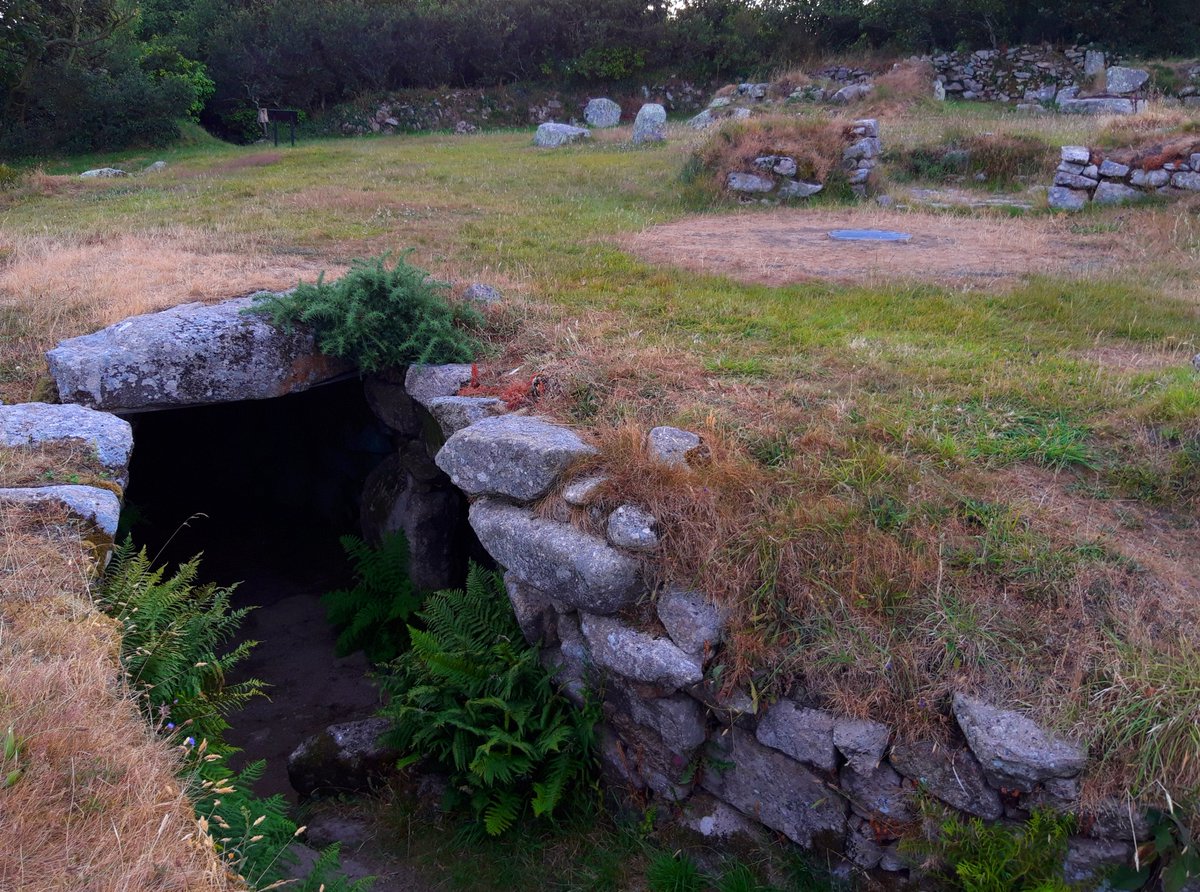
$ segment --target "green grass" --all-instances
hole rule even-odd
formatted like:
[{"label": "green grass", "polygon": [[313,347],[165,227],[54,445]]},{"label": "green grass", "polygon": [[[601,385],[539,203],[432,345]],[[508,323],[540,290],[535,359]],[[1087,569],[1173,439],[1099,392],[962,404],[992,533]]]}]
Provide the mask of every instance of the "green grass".
[{"label": "green grass", "polygon": [[[492,279],[529,300],[494,323],[522,364],[558,375],[568,418],[604,427],[622,420],[704,426],[743,449],[765,476],[766,493],[743,499],[756,525],[721,554],[755,566],[751,589],[739,593],[765,665],[744,666],[758,685],[791,683],[806,672],[843,697],[879,696],[880,716],[918,722],[965,675],[983,684],[1001,677],[1059,727],[1096,716],[1083,688],[1104,673],[1112,649],[1098,637],[1109,627],[1124,641],[1135,617],[1079,590],[1089,575],[1126,572],[1106,550],[1140,534],[1145,510],[1167,510],[1178,527],[1194,526],[1200,495],[1200,379],[1186,361],[1200,346],[1200,316],[1193,295],[1200,257],[1191,217],[1162,207],[1098,211],[1077,225],[1092,233],[1133,232],[1157,224],[1173,260],[1135,256],[1104,276],[1028,277],[1011,286],[965,290],[936,283],[800,284],[772,288],[645,263],[621,249],[616,239],[703,210],[727,215],[733,206],[703,207],[679,179],[694,136],[680,134],[668,145],[636,150],[610,134],[587,146],[543,152],[524,129],[461,137],[439,135],[304,141],[296,147],[229,147],[198,136],[169,152],[55,161],[46,170],[70,174],[90,166],[167,159],[165,174],[38,194],[18,190],[0,195],[0,232],[5,238],[102,240],[116,233],[197,232],[222,245],[331,264],[413,246],[413,262],[455,281]],[[1097,124],[1081,119],[1024,119],[973,104],[948,104],[885,124],[885,139],[899,146],[925,144],[961,116],[965,127],[1038,135],[1051,145],[1094,139]],[[1119,496],[1130,521],[1106,544],[1028,505],[1042,494],[1013,486],[1017,468],[1058,474],[1069,494],[1086,505]],[[0,380],[6,398],[27,398],[30,372],[5,347],[28,339],[26,308],[55,294],[25,294],[0,305]],[[1174,356],[1168,362],[1132,370],[1091,358],[1104,351]]]}]

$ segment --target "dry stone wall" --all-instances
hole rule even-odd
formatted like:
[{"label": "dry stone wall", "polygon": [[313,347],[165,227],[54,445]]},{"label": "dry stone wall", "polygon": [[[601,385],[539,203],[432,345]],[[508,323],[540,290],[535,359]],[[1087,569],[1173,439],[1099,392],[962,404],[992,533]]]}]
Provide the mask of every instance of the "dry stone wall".
[{"label": "dry stone wall", "polygon": [[1193,144],[1179,145],[1168,151],[1161,149],[1138,153],[1131,150],[1108,151],[1080,146],[1064,146],[1048,199],[1051,208],[1068,211],[1079,211],[1094,203],[1104,205],[1132,202],[1155,196],[1168,198],[1200,192],[1200,139]]},{"label": "dry stone wall", "polygon": [[[899,856],[899,839],[919,830],[918,789],[967,816],[1019,821],[1039,804],[1077,813],[1086,753],[1078,743],[1040,727],[1021,713],[960,692],[949,706],[958,734],[953,744],[901,739],[883,723],[836,714],[814,697],[798,696],[770,704],[756,703],[746,691],[725,691],[707,675],[718,660],[725,632],[724,612],[701,592],[675,588],[653,591],[644,572],[644,559],[658,547],[661,524],[641,506],[629,503],[606,513],[595,502],[605,477],[596,471],[567,479],[577,460],[595,451],[574,432],[545,419],[507,413],[494,399],[456,396],[469,377],[469,367],[413,367],[407,374],[407,393],[425,414],[452,400],[464,410],[425,427],[437,466],[472,500],[468,520],[481,545],[505,574],[507,592],[520,626],[569,697],[581,704],[586,690],[603,691],[605,720],[600,734],[602,767],[610,787],[637,802],[657,801],[683,824],[712,839],[772,831],[799,846],[826,851],[843,872],[867,871],[902,882],[911,867]],[[1066,870],[1078,882],[1132,856],[1134,838],[1147,829],[1114,820],[1104,807],[1080,824],[1089,831],[1073,840]],[[681,468],[704,444],[698,434],[662,426],[649,433],[646,449],[654,459]],[[592,513],[588,532],[540,502],[554,491],[573,509]]]}]

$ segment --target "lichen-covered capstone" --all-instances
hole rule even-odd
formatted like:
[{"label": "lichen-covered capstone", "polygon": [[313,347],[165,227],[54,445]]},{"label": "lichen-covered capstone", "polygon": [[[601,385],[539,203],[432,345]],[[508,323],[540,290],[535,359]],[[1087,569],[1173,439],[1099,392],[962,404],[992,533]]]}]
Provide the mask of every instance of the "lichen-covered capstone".
[{"label": "lichen-covered capstone", "polygon": [[535,135],[534,142],[536,146],[546,148],[556,148],[590,138],[591,134],[587,129],[559,123],[546,123],[539,126]]},{"label": "lichen-covered capstone", "polygon": [[242,313],[254,305],[250,297],[209,305],[194,303],[128,319],[89,335],[64,340],[46,355],[62,401],[110,411],[129,411],[271,398],[300,392],[352,371],[351,363],[320,354],[313,333],[299,326],[290,333],[272,326],[264,315]]},{"label": "lichen-covered capstone", "polygon": [[133,447],[132,428],[128,422],[113,415],[72,404],[23,403],[0,407],[0,445],[11,447],[34,446],[69,440],[83,440],[93,449],[98,460],[111,473],[113,480],[123,486],[127,483],[128,466]]},{"label": "lichen-covered capstone", "polygon": [[571,430],[538,418],[515,415],[505,415],[481,420],[455,433],[446,443],[436,457],[437,465],[449,475],[453,483],[469,495],[501,496],[520,501],[532,501],[548,493],[562,472],[578,458],[595,453],[595,448],[587,445]]},{"label": "lichen-covered capstone", "polygon": [[593,613],[613,613],[633,603],[644,591],[638,563],[597,537],[589,535],[567,524],[535,516],[532,511],[486,497],[474,503],[469,514],[471,525],[484,548],[519,581],[573,607]]},{"label": "lichen-covered capstone", "polygon": [[405,376],[405,387],[408,394],[428,410],[431,401],[436,398],[453,396],[472,380],[472,366],[468,364],[445,364],[443,365],[414,365],[409,367]]},{"label": "lichen-covered capstone", "polygon": [[1053,778],[1074,777],[1086,766],[1086,751],[1078,744],[1044,730],[1026,716],[1014,711],[996,708],[984,701],[956,692],[952,705],[953,713],[972,751],[979,760],[985,777],[994,786],[1029,791],[1038,783]]},{"label": "lichen-covered capstone", "polygon": [[493,417],[503,410],[503,402],[496,397],[477,397],[447,396],[430,399],[428,409],[438,423],[445,437],[449,437],[466,427],[486,418]]}]

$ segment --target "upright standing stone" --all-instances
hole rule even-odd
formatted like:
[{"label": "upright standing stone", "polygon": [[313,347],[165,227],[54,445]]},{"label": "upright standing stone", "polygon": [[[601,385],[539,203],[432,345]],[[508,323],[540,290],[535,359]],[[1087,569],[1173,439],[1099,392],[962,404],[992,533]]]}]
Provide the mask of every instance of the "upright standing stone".
[{"label": "upright standing stone", "polygon": [[636,118],[634,126],[633,143],[638,144],[653,142],[660,142],[666,140],[666,124],[667,118],[665,109],[661,104],[650,103],[643,105]]},{"label": "upright standing stone", "polygon": [[619,104],[608,98],[597,98],[589,100],[584,111],[584,118],[588,125],[595,128],[610,128],[618,125],[621,117],[621,108]]}]

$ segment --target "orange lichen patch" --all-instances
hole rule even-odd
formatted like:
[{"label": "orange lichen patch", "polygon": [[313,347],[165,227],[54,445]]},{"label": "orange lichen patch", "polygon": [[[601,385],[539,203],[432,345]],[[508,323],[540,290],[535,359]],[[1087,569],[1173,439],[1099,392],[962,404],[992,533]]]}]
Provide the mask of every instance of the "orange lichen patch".
[{"label": "orange lichen patch", "polygon": [[[1056,273],[1075,276],[1093,273],[1120,263],[1122,248],[1098,234],[1073,234],[1060,220],[969,217],[914,213],[900,215],[867,209],[812,210],[783,209],[773,212],[699,216],[661,225],[622,239],[622,246],[641,259],[753,283],[780,285],[816,280],[856,283],[892,280],[917,280],[960,285],[1010,283],[1030,274]],[[893,243],[837,242],[828,237],[831,230],[847,228],[883,228],[910,233],[910,241]]]},{"label": "orange lichen patch", "polygon": [[125,690],[118,658],[120,628],[96,610],[86,593],[94,567],[66,513],[45,507],[37,509],[0,507],[0,725],[0,737],[11,729],[18,744],[16,756],[3,766],[3,777],[21,773],[1,791],[4,818],[0,822],[0,888],[33,892],[136,889],[148,892],[219,892],[238,888],[198,832],[192,804],[177,780],[178,757],[167,743],[154,737]]}]

